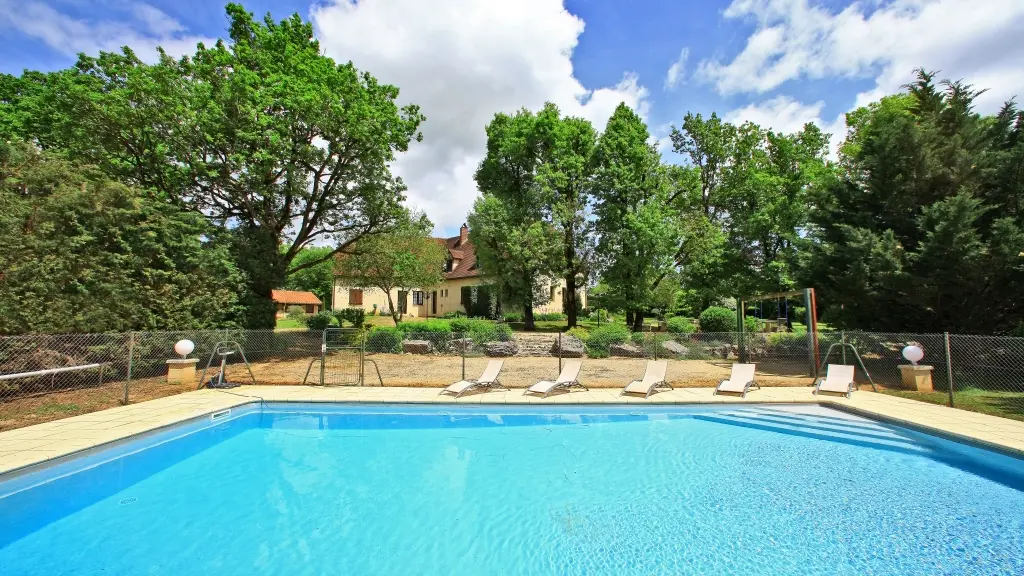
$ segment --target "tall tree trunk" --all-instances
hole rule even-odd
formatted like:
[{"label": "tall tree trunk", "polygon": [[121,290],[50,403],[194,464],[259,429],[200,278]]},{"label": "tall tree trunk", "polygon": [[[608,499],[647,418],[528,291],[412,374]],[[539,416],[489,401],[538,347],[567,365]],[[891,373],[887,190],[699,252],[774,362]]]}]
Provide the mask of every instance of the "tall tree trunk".
[{"label": "tall tree trunk", "polygon": [[576,326],[577,321],[576,306],[576,261],[574,232],[570,221],[570,225],[565,228],[564,252],[565,262],[565,281],[566,285],[563,297],[563,310],[567,317],[567,324],[568,328],[572,328]]},{"label": "tall tree trunk", "polygon": [[524,331],[535,331],[535,321],[533,308],[532,304],[524,304]]},{"label": "tall tree trunk", "polygon": [[632,326],[634,321],[634,311],[632,310],[626,310],[625,315],[625,322],[627,326]]},{"label": "tall tree trunk", "polygon": [[644,315],[642,311],[637,310],[633,314],[632,332],[641,332],[643,329],[643,325]]},{"label": "tall tree trunk", "polygon": [[394,302],[391,296],[390,290],[385,290],[387,297],[388,303],[391,313],[391,315],[396,327],[398,326],[401,320],[401,316],[394,304]]}]

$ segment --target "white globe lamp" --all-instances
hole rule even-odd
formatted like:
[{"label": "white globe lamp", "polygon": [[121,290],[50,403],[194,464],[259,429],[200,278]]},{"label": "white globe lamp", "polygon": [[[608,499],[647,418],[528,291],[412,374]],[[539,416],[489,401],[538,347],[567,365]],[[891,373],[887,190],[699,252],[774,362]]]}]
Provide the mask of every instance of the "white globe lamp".
[{"label": "white globe lamp", "polygon": [[174,347],[175,352],[185,358],[191,353],[192,353],[195,347],[194,343],[190,340],[186,339],[182,339],[177,342]]},{"label": "white globe lamp", "polygon": [[905,359],[915,366],[923,359],[924,353],[920,347],[915,345],[909,345],[902,350],[902,354]]}]

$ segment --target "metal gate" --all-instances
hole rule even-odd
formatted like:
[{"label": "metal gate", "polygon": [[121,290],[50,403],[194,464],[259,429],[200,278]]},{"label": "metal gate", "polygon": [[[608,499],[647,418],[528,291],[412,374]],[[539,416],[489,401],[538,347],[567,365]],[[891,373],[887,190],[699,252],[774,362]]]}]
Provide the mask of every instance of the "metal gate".
[{"label": "metal gate", "polygon": [[321,385],[328,386],[358,386],[363,384],[364,351],[362,333],[357,329],[327,328],[323,335],[320,381]]}]

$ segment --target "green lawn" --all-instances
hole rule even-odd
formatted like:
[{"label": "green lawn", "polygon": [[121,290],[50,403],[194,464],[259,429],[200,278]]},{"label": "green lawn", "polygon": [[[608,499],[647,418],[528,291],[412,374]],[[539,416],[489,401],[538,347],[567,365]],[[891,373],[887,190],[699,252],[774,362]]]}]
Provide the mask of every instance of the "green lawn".
[{"label": "green lawn", "polygon": [[[954,407],[961,409],[1012,419],[1024,421],[1024,392],[991,391],[974,388],[956,391],[954,395]],[[944,391],[924,392],[879,388],[882,393],[937,404],[948,405],[949,401],[948,393]]]},{"label": "green lawn", "polygon": [[306,328],[305,324],[300,321],[291,319],[287,317],[277,318],[276,329],[279,330],[287,330],[304,329]]}]

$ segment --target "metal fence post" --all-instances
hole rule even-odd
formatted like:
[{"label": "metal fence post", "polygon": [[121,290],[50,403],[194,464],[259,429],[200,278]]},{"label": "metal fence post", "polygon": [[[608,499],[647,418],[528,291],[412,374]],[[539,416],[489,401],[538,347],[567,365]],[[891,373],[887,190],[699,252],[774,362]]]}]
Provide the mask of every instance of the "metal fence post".
[{"label": "metal fence post", "polygon": [[325,364],[326,360],[327,340],[327,329],[324,329],[322,333],[321,353],[320,372],[320,385],[325,387]]},{"label": "metal fence post", "polygon": [[944,332],[944,336],[947,374],[948,398],[949,407],[954,407],[954,386],[952,369],[951,364],[951,355],[950,336],[948,332]]},{"label": "metal fence post", "polygon": [[133,363],[133,357],[135,341],[135,332],[132,330],[129,334],[129,343],[128,358],[127,373],[123,393],[122,404],[127,405],[129,401],[129,389],[132,377]]},{"label": "metal fence post", "polygon": [[560,375],[562,368],[562,333],[558,332],[557,338],[558,358],[558,371]]},{"label": "metal fence post", "polygon": [[460,344],[459,345],[461,360],[461,373],[462,371],[461,379],[465,381],[466,375],[465,370],[466,350],[468,347],[467,339],[465,333],[462,333],[459,340]]},{"label": "metal fence post", "polygon": [[846,347],[845,349],[846,344],[845,329],[841,333],[841,339],[842,361],[845,366],[847,364]]}]

